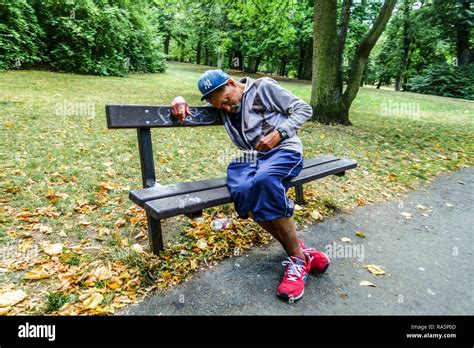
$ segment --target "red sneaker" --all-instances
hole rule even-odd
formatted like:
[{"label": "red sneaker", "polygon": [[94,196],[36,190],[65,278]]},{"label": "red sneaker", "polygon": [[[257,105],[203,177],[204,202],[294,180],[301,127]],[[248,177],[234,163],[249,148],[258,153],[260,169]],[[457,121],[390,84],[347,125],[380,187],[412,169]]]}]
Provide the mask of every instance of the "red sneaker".
[{"label": "red sneaker", "polygon": [[297,257],[291,256],[287,258],[289,259],[282,262],[282,266],[286,266],[285,274],[282,281],[279,286],[277,290],[277,296],[284,299],[288,300],[289,303],[292,303],[298,300],[302,297],[304,293],[305,283],[308,276],[308,264],[309,260],[304,260]]},{"label": "red sneaker", "polygon": [[328,256],[324,252],[316,250],[312,248],[307,248],[300,239],[298,240],[300,247],[308,260],[309,258],[310,269],[309,271],[314,273],[321,274],[325,273],[330,264],[330,260]]}]

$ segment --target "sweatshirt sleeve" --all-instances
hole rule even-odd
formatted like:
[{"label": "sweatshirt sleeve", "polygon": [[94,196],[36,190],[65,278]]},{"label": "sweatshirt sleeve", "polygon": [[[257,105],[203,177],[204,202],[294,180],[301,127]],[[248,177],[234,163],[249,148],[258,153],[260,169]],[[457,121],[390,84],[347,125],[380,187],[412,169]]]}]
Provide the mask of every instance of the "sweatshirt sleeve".
[{"label": "sweatshirt sleeve", "polygon": [[261,99],[267,110],[278,112],[286,116],[287,118],[278,128],[285,130],[290,138],[294,136],[296,132],[302,125],[302,124],[310,119],[313,113],[311,106],[301,99],[295,96],[290,92],[279,85],[275,80],[266,77],[262,82],[258,91],[260,95]]}]

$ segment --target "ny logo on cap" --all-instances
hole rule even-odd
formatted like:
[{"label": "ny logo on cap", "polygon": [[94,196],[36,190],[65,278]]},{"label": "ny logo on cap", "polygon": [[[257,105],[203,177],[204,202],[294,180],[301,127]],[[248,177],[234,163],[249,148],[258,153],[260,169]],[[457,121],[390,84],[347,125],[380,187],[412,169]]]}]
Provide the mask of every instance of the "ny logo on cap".
[{"label": "ny logo on cap", "polygon": [[212,84],[210,80],[208,79],[207,79],[203,82],[205,89],[206,87],[206,90],[210,88],[211,86],[212,88]]}]

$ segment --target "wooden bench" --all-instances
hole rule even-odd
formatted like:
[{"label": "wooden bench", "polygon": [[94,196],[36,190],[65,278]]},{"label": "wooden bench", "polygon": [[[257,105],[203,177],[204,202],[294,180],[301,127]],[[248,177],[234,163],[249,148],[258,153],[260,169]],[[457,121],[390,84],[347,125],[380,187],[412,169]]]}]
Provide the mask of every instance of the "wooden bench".
[{"label": "wooden bench", "polygon": [[[226,177],[188,182],[183,182],[167,185],[161,185],[156,180],[152,145],[151,128],[166,127],[200,126],[223,125],[221,114],[218,109],[211,107],[190,107],[191,115],[187,117],[184,124],[180,124],[171,114],[169,106],[112,105],[106,105],[107,125],[109,129],[132,128],[137,129],[140,160],[143,188],[130,191],[129,195],[130,199],[146,211],[150,249],[157,255],[163,246],[161,219],[184,214],[191,218],[200,215],[203,209],[229,203],[231,200]],[[351,160],[338,158],[330,155],[325,155],[320,157],[304,159],[304,167],[298,177],[294,178],[291,185],[295,187],[296,204],[304,205],[303,184],[330,175],[344,176],[346,170],[357,167],[357,163]]]}]

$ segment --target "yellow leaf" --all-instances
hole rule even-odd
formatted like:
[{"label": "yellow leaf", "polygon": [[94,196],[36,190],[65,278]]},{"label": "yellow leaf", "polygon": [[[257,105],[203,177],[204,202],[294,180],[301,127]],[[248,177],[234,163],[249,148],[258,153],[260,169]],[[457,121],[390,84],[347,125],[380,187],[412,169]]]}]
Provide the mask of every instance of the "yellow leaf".
[{"label": "yellow leaf", "polygon": [[44,247],[44,252],[48,255],[52,256],[56,256],[61,254],[63,249],[63,245],[61,243],[57,243],[55,244],[49,244]]},{"label": "yellow leaf", "polygon": [[118,228],[123,227],[121,226],[125,225],[126,221],[124,218],[122,218],[118,219],[115,223],[115,226]]},{"label": "yellow leaf", "polygon": [[110,289],[115,290],[119,288],[120,286],[117,282],[113,281],[115,282],[108,283],[107,285]]},{"label": "yellow leaf", "polygon": [[364,238],[366,238],[366,236],[363,232],[359,231],[358,230],[355,234],[359,237]]},{"label": "yellow leaf", "polygon": [[365,266],[364,266],[369,272],[375,275],[384,275],[385,273],[385,272],[380,266],[374,265],[367,265]]},{"label": "yellow leaf", "polygon": [[93,294],[85,300],[83,302],[84,308],[91,309],[95,308],[103,301],[104,297],[99,293],[95,293]]},{"label": "yellow leaf", "polygon": [[13,291],[7,292],[1,295],[0,296],[0,307],[7,307],[12,306],[24,300],[27,296],[27,294],[22,290],[16,290],[18,291]]},{"label": "yellow leaf", "polygon": [[8,314],[11,309],[10,307],[5,307],[7,308],[0,308],[0,316],[4,316]]},{"label": "yellow leaf", "polygon": [[206,249],[208,245],[205,239],[199,239],[197,243],[196,244],[197,247],[202,250]]},{"label": "yellow leaf", "polygon": [[52,275],[45,271],[46,270],[42,267],[38,267],[30,271],[25,274],[24,279],[31,280],[36,280],[48,278],[52,276]]},{"label": "yellow leaf", "polygon": [[376,285],[368,281],[361,281],[359,284],[362,286],[367,286],[376,287]]}]

